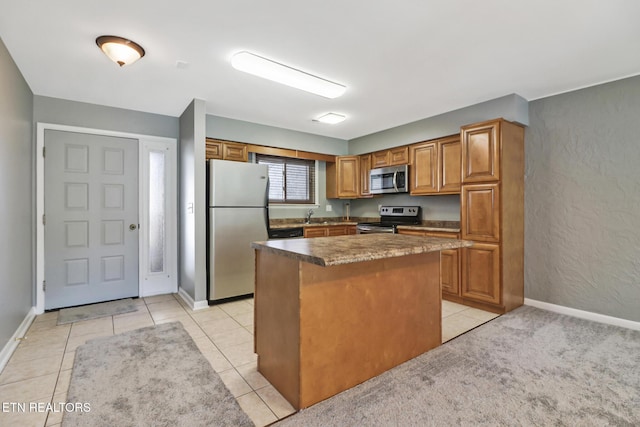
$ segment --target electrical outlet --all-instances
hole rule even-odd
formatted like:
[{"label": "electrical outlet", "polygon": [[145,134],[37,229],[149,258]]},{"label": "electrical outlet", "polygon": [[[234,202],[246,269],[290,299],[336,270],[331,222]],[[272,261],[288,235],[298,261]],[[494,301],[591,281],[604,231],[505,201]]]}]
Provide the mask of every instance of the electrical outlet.
[{"label": "electrical outlet", "polygon": [[332,205],[328,204],[326,206],[326,210],[327,212],[331,212],[332,210]]}]

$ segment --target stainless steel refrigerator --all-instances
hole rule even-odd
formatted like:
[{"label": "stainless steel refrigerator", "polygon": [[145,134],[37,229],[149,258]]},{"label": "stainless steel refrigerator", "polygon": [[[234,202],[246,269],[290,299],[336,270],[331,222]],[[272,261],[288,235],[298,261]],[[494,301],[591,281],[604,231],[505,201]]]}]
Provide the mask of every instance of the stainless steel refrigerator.
[{"label": "stainless steel refrigerator", "polygon": [[268,239],[268,169],[267,165],[218,160],[209,160],[208,166],[208,297],[211,302],[254,293],[255,268],[254,251],[249,245],[254,241],[263,241]]}]

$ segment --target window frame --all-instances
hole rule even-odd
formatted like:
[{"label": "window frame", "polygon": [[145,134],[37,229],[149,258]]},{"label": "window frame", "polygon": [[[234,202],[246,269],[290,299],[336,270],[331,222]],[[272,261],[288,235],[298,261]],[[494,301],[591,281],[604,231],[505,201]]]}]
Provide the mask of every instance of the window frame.
[{"label": "window frame", "polygon": [[[318,172],[319,166],[317,160],[299,158],[266,154],[255,153],[254,162],[262,164],[269,164],[269,159],[274,160],[274,163],[279,163],[283,165],[283,179],[285,188],[283,189],[284,199],[273,199],[269,198],[269,204],[272,206],[280,206],[284,207],[301,206],[309,207],[312,206],[318,206]],[[301,165],[306,164],[306,166],[312,169],[307,182],[306,189],[310,197],[306,200],[298,199],[287,199],[286,188],[287,184],[286,175],[286,170],[287,164],[294,165]],[[265,162],[260,163],[261,159]]]}]

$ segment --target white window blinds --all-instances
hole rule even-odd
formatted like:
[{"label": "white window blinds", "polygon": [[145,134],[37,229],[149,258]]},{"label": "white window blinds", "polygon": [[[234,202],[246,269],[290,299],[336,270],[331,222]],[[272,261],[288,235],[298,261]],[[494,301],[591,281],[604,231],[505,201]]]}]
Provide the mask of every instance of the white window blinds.
[{"label": "white window blinds", "polygon": [[257,163],[269,165],[269,203],[294,204],[315,204],[315,161],[311,160],[256,154]]}]

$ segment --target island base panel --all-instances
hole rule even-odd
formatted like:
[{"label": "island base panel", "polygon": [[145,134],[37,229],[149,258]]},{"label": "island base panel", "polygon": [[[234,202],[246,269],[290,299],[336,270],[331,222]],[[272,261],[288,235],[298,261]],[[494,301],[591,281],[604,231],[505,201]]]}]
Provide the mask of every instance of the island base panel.
[{"label": "island base panel", "polygon": [[258,370],[294,407],[299,408],[299,376],[300,372],[299,343],[300,330],[299,291],[297,280],[299,273],[299,261],[261,251],[256,251],[256,290],[254,296],[254,341],[255,351],[258,355]]},{"label": "island base panel", "polygon": [[[440,256],[437,252],[327,267],[323,267],[263,252],[258,255],[258,271],[271,271],[270,277],[256,276],[256,348],[258,355],[258,369],[291,404],[298,409],[309,406],[354,386],[441,344],[441,301],[439,281]],[[278,297],[277,304],[285,308],[278,311],[261,306],[270,300],[259,295],[264,292],[298,299],[295,303],[284,303]],[[277,265],[297,274],[281,274],[274,272]],[[292,365],[299,369],[298,379],[292,378]],[[296,304],[299,315],[293,313]],[[278,350],[268,349],[276,345]]]}]

